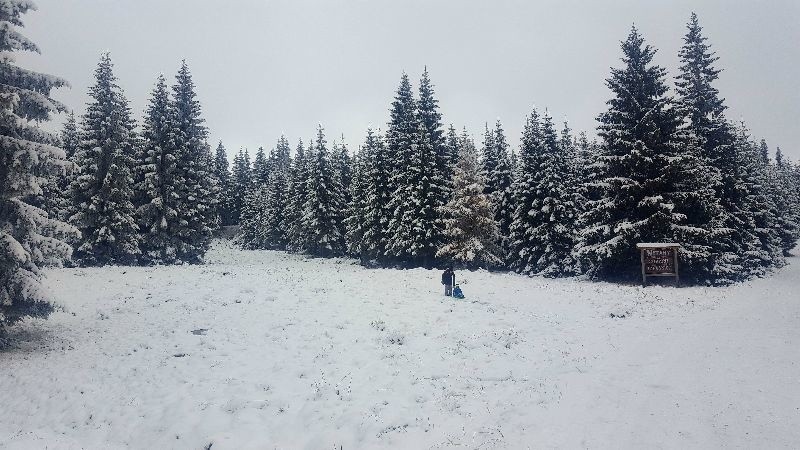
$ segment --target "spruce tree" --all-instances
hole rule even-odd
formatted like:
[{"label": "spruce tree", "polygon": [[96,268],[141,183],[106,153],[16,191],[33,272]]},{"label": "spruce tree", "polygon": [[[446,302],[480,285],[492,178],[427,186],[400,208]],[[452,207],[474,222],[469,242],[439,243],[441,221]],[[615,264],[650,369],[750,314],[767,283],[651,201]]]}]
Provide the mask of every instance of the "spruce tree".
[{"label": "spruce tree", "polygon": [[740,210],[737,214],[750,238],[743,242],[745,257],[744,268],[747,275],[756,276],[763,275],[769,267],[784,265],[782,240],[779,231],[778,218],[779,214],[773,198],[769,194],[768,165],[763,158],[763,147],[751,139],[749,131],[743,122],[736,127],[735,144],[739,171],[740,191],[743,195],[740,199]]},{"label": "spruce tree", "polygon": [[[369,153],[372,149],[364,147],[359,147],[359,149],[352,159],[352,177],[349,189],[349,201],[346,208],[345,227],[345,239],[347,251],[351,256],[357,256],[362,258],[362,264],[366,262],[365,253],[363,250],[365,221],[365,212],[367,204],[365,194],[367,186],[366,171],[367,162],[374,156]],[[368,129],[368,133],[373,132]]]},{"label": "spruce tree", "polygon": [[739,163],[741,146],[737,144],[736,133],[725,117],[726,105],[713,84],[718,78],[721,71],[714,66],[718,60],[704,36],[696,14],[692,13],[679,55],[681,63],[676,81],[676,89],[678,96],[678,107],[688,123],[688,129],[695,138],[700,151],[700,156],[707,164],[709,184],[715,191],[715,197],[719,200],[721,211],[717,220],[719,229],[726,232],[717,234],[714,252],[714,264],[712,277],[719,281],[740,279],[752,272],[752,268],[762,265],[751,245],[757,238],[754,233],[753,224],[748,218],[748,214],[742,207],[744,198],[748,197],[743,180],[744,174]]},{"label": "spruce tree", "polygon": [[252,180],[249,155],[246,149],[240,149],[239,153],[233,159],[231,183],[230,188],[230,194],[232,207],[231,210],[231,218],[233,223],[240,224],[241,213],[245,203],[245,197]]},{"label": "spruce tree", "polygon": [[241,213],[238,234],[235,239],[236,243],[245,249],[266,249],[267,245],[265,223],[266,225],[268,198],[267,185],[255,180],[247,189]]},{"label": "spruce tree", "polygon": [[169,97],[166,81],[162,74],[158,79],[150,100],[143,123],[143,159],[138,169],[141,174],[141,182],[137,189],[140,193],[141,200],[137,210],[138,221],[142,236],[142,262],[150,264],[172,264],[176,262],[181,244],[179,237],[182,228],[178,193],[184,189],[177,165],[178,158],[175,135],[175,115]]},{"label": "spruce tree", "polygon": [[344,233],[341,222],[344,206],[341,202],[342,186],[333,166],[321,124],[318,128],[313,156],[310,160],[308,178],[306,184],[307,196],[303,211],[302,222],[305,233],[305,251],[314,256],[328,257],[343,255],[345,250]]},{"label": "spruce tree", "polygon": [[282,227],[286,230],[287,244],[287,250],[298,252],[304,250],[305,246],[305,232],[302,219],[305,205],[308,195],[307,187],[309,159],[312,153],[312,146],[309,142],[308,155],[305,150],[301,139],[296,149],[295,156],[292,160],[289,172],[289,193],[285,216]]},{"label": "spruce tree", "polygon": [[57,147],[57,138],[40,129],[38,123],[50,120],[52,113],[66,111],[65,107],[50,97],[51,90],[66,85],[66,80],[49,75],[37,73],[15,65],[14,53],[21,51],[39,52],[38,47],[14,28],[23,26],[21,16],[36,7],[29,1],[0,0],[0,17],[4,31],[0,36],[0,48],[5,53],[0,63],[0,155],[0,334],[10,325],[26,317],[46,317],[53,309],[49,294],[42,284],[43,275],[40,268],[43,264],[52,265],[69,258],[71,248],[62,241],[77,233],[73,228],[47,215],[45,211],[26,203],[24,199],[38,194],[46,177],[64,173],[66,165],[64,150]]},{"label": "spruce tree", "polygon": [[512,180],[512,174],[508,152],[508,146],[504,131],[500,120],[498,119],[493,130],[489,129],[487,124],[484,136],[484,144],[482,162],[482,174],[486,182],[485,192],[490,196],[493,206],[495,220],[498,224],[501,241],[504,247],[508,244],[504,241],[509,235],[514,207],[513,203]]},{"label": "spruce tree", "polygon": [[[437,151],[437,134],[431,132],[428,124],[420,119],[420,112],[414,99],[408,77],[404,74],[392,107],[387,137],[389,153],[395,155],[393,159],[394,173],[391,179],[393,194],[390,205],[393,214],[388,229],[389,239],[387,253],[398,262],[414,266],[429,266],[434,262],[435,254],[442,243],[443,225],[440,215],[445,183],[439,168],[440,155]],[[426,120],[431,121],[430,104],[425,108],[429,115]]]},{"label": "spruce tree", "polygon": [[285,219],[289,202],[290,150],[289,144],[285,137],[281,136],[272,157],[271,171],[267,187],[267,201],[264,228],[264,240],[266,248],[276,250],[285,249],[287,244],[287,232]]},{"label": "spruce tree", "polygon": [[790,175],[786,170],[779,147],[776,152],[776,164],[767,164],[766,169],[767,189],[770,200],[774,205],[775,221],[775,232],[778,237],[783,256],[790,256],[790,251],[795,247],[800,234],[800,217],[797,207],[798,191],[792,188]]},{"label": "spruce tree", "polygon": [[437,257],[471,269],[482,267],[487,268],[497,267],[502,264],[498,227],[494,219],[494,211],[490,197],[485,191],[485,183],[478,161],[478,152],[465,129],[459,139],[459,151],[453,177],[453,189],[450,201],[441,209],[444,219],[446,244],[437,251]]},{"label": "spruce tree", "polygon": [[74,158],[80,173],[73,181],[70,189],[75,211],[69,219],[82,233],[75,252],[76,258],[84,265],[125,264],[134,264],[139,253],[139,231],[135,218],[135,209],[132,202],[134,181],[132,171],[136,154],[134,128],[127,101],[116,82],[110,55],[104,52],[95,72],[95,85],[90,88],[91,100],[82,119],[81,145]]},{"label": "spruce tree", "polygon": [[591,201],[582,221],[584,227],[580,232],[577,253],[588,265],[592,274],[607,277],[633,276],[639,272],[639,256],[635,245],[640,242],[680,242],[684,248],[681,256],[686,275],[701,280],[709,276],[715,262],[715,251],[711,248],[717,239],[715,221],[719,207],[708,186],[714,184],[713,174],[705,172],[696,142],[682,130],[682,117],[675,108],[664,80],[667,71],[651,62],[656,51],[646,44],[636,29],[632,28],[627,40],[622,44],[624,68],[613,70],[606,83],[615,96],[608,103],[609,109],[598,118],[603,145],[597,157],[592,184],[599,192],[599,199]]},{"label": "spruce tree", "polygon": [[420,79],[418,109],[418,116],[424,132],[427,136],[435,156],[435,161],[432,171],[432,178],[437,181],[433,185],[431,195],[435,196],[439,205],[444,205],[449,199],[451,187],[451,180],[457,156],[457,148],[448,146],[445,137],[438,104],[435,94],[434,87],[431,81],[426,66]]},{"label": "spruce tree", "polygon": [[562,276],[574,273],[576,267],[572,256],[574,225],[576,218],[569,157],[559,143],[552,119],[547,113],[541,124],[535,111],[529,119],[523,139],[523,165],[520,173],[521,181],[516,187],[517,205],[512,226],[512,250],[511,267],[524,274],[541,274],[547,276]]},{"label": "spruce tree", "polygon": [[178,211],[183,227],[179,235],[182,244],[178,256],[181,261],[189,263],[200,263],[208,248],[213,231],[218,227],[216,212],[219,199],[219,188],[213,175],[211,149],[207,142],[208,133],[201,115],[201,106],[196,97],[194,84],[186,62],[182,61],[181,65],[172,88],[176,123],[175,130],[178,175],[182,180]]},{"label": "spruce tree", "polygon": [[263,147],[259,147],[253,162],[252,169],[252,178],[251,183],[259,185],[265,185],[268,181],[270,172],[268,158],[264,151]]},{"label": "spruce tree", "polygon": [[50,218],[65,222],[69,219],[72,201],[69,189],[71,183],[77,175],[76,166],[72,163],[80,143],[80,136],[74,113],[70,112],[59,135],[59,144],[65,153],[65,163],[63,171],[52,172],[46,177],[46,181],[41,184],[43,201],[42,205]]},{"label": "spruce tree", "polygon": [[232,195],[231,176],[229,169],[229,164],[226,149],[220,140],[216,149],[213,168],[214,176],[217,182],[219,189],[219,201],[216,214],[218,217],[221,226],[228,226],[234,224],[233,217],[233,209],[234,207]]},{"label": "spruce tree", "polygon": [[388,229],[392,215],[392,211],[389,206],[393,193],[390,182],[394,167],[392,163],[392,157],[381,135],[369,128],[361,151],[362,157],[361,176],[364,180],[363,221],[363,235],[360,250],[362,261],[378,260],[380,264],[385,264],[389,238]]}]

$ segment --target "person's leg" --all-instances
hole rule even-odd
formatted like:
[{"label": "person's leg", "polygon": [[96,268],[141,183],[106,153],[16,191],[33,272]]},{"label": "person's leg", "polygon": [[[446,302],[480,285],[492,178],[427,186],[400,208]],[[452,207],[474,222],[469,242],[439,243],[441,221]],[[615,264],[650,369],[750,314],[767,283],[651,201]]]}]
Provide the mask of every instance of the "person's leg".
[{"label": "person's leg", "polygon": [[445,296],[452,296],[452,285],[445,285]]}]

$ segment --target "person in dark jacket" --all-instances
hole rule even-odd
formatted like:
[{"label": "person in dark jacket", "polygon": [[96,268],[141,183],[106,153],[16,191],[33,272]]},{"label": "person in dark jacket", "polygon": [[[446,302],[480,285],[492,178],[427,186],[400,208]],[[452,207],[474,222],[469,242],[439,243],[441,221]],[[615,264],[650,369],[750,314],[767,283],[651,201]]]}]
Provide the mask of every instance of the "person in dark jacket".
[{"label": "person in dark jacket", "polygon": [[452,267],[448,267],[442,274],[442,283],[445,287],[445,296],[452,296],[453,286],[455,283],[455,276]]}]

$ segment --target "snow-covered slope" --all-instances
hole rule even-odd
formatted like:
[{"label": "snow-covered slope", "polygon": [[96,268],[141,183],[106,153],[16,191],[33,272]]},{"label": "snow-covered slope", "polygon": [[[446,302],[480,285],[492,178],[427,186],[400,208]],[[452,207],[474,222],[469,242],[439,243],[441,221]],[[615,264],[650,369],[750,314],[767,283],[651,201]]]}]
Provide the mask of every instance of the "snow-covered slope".
[{"label": "snow-covered slope", "polygon": [[790,448],[800,446],[800,299],[800,265],[795,261],[769,278],[725,288],[687,288],[622,286],[569,279],[554,280],[483,272],[457,272],[467,300],[443,298],[436,270],[367,270],[348,260],[322,260],[276,252],[244,252],[217,242],[205,266],[50,270],[48,281],[64,309],[45,321],[29,321],[14,330],[15,347],[0,352],[0,445],[12,448],[201,448],[213,443],[212,448],[546,448],[688,448],[709,447]]}]

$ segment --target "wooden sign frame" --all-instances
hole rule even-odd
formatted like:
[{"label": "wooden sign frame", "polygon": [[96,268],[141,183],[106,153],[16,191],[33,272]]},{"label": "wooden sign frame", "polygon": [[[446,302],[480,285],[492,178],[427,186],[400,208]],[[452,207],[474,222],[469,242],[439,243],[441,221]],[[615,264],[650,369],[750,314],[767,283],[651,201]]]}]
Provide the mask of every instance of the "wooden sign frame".
[{"label": "wooden sign frame", "polygon": [[[679,265],[678,256],[681,245],[676,243],[640,243],[636,245],[640,252],[642,279],[642,285],[647,286],[647,277],[674,277],[678,285],[680,281],[679,274]],[[672,252],[672,264],[671,271],[647,270],[648,264],[648,257],[646,253],[655,250],[660,250]]]}]

